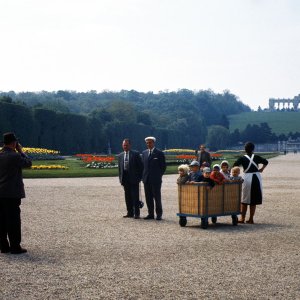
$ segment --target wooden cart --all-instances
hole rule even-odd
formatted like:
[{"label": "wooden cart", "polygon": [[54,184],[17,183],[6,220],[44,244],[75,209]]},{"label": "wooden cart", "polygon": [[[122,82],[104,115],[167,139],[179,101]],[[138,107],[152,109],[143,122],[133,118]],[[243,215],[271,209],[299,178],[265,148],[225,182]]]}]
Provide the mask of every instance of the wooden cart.
[{"label": "wooden cart", "polygon": [[241,188],[241,182],[236,181],[234,182],[227,182],[222,185],[217,185],[211,189],[209,188],[207,183],[199,183],[178,185],[178,190],[179,212],[177,215],[179,216],[179,223],[183,228],[187,223],[187,217],[192,217],[201,218],[201,227],[205,230],[208,226],[208,218],[211,217],[213,223],[217,223],[217,216],[232,216],[232,223],[235,227],[238,223],[238,217],[236,216],[240,214]]}]

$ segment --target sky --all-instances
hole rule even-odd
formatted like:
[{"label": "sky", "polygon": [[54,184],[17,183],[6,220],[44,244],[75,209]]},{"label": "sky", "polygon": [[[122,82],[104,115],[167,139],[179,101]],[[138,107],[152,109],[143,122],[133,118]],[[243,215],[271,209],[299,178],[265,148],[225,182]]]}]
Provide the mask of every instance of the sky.
[{"label": "sky", "polygon": [[294,0],[48,0],[0,0],[0,91],[7,92],[68,90],[82,92],[93,90],[100,92],[104,90],[117,91],[124,89],[143,92],[176,91],[184,88],[197,91],[210,89],[218,94],[228,90],[253,109],[268,107],[268,98],[293,98],[300,93],[300,0]]}]

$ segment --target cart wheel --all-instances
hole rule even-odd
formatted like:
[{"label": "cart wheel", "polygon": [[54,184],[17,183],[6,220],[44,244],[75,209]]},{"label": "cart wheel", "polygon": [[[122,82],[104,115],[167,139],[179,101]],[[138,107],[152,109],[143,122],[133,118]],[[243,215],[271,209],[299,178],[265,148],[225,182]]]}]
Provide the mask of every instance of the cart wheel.
[{"label": "cart wheel", "polygon": [[236,215],[232,215],[232,224],[233,226],[237,226],[238,224],[238,217]]},{"label": "cart wheel", "polygon": [[217,217],[212,217],[211,220],[213,224],[216,224],[217,220]]},{"label": "cart wheel", "polygon": [[181,227],[185,227],[187,223],[187,221],[186,217],[184,217],[180,216],[179,223]]},{"label": "cart wheel", "polygon": [[201,218],[201,228],[203,229],[207,229],[208,227],[208,219],[206,218]]}]

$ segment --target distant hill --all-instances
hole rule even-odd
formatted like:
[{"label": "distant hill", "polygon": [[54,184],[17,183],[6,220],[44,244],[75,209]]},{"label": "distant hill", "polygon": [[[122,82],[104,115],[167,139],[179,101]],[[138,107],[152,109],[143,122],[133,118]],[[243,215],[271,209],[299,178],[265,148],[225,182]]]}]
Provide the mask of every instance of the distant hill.
[{"label": "distant hill", "polygon": [[300,112],[279,112],[246,112],[238,114],[228,116],[229,124],[230,122],[229,129],[232,133],[235,129],[239,129],[240,132],[245,129],[248,124],[254,125],[254,124],[258,125],[261,123],[266,122],[272,130],[276,135],[283,134],[287,134],[290,132],[300,132]]}]

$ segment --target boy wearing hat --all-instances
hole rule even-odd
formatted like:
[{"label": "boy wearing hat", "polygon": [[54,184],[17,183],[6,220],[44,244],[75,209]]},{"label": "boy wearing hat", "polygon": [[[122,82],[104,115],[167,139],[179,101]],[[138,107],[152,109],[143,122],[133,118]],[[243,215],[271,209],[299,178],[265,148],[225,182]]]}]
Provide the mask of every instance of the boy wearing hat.
[{"label": "boy wearing hat", "polygon": [[202,181],[203,177],[202,172],[200,170],[200,165],[198,161],[194,160],[194,162],[193,160],[189,166],[190,167],[189,178],[189,183],[200,182]]},{"label": "boy wearing hat", "polygon": [[21,254],[28,251],[20,246],[21,240],[21,226],[20,211],[21,199],[25,197],[25,193],[22,174],[22,168],[31,167],[32,164],[30,159],[23,153],[21,145],[18,142],[14,133],[8,132],[3,135],[3,141],[4,145],[0,152],[0,247],[1,253]]},{"label": "boy wearing hat", "polygon": [[213,181],[210,177],[211,173],[211,169],[209,167],[205,167],[204,169],[203,167],[203,180],[201,181],[209,183],[208,184],[208,188],[210,188],[210,189],[214,187],[215,185],[214,179]]}]

